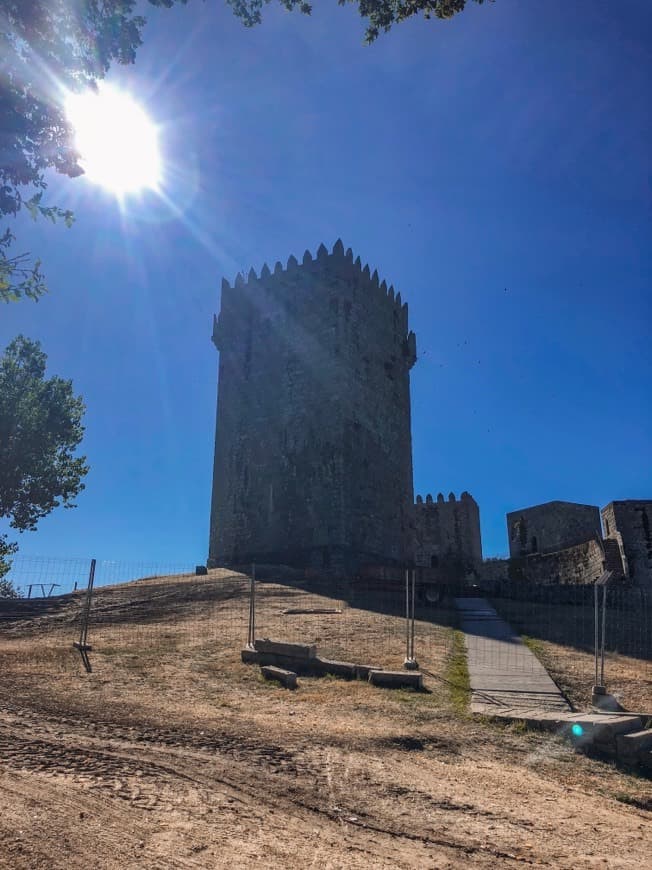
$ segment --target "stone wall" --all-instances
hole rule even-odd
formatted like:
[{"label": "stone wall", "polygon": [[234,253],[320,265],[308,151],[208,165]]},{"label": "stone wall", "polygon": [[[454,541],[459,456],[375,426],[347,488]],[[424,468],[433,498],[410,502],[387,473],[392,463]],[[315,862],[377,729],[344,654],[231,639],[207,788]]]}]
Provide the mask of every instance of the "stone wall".
[{"label": "stone wall", "polygon": [[604,551],[599,539],[595,538],[577,545],[552,553],[531,555],[509,559],[508,577],[511,583],[525,583],[539,585],[579,585],[592,584],[604,572]]},{"label": "stone wall", "polygon": [[612,539],[618,542],[624,553],[628,573],[632,582],[641,586],[652,587],[652,500],[624,500],[612,502],[602,509],[602,519],[605,537],[608,541]]},{"label": "stone wall", "polygon": [[509,559],[503,558],[491,558],[483,561],[479,571],[479,581],[481,585],[486,585],[490,587],[509,580]]},{"label": "stone wall", "polygon": [[480,522],[478,505],[468,492],[464,492],[458,501],[452,492],[446,501],[440,492],[435,502],[430,494],[424,499],[417,495],[415,507],[415,561],[417,566],[428,568],[443,568],[446,562],[452,568],[454,562],[463,574],[479,567],[482,561]]},{"label": "stone wall", "polygon": [[506,514],[510,557],[515,558],[537,553],[550,553],[557,552],[587,541],[600,534],[600,512],[598,507],[559,501],[554,501]]},{"label": "stone wall", "polygon": [[416,339],[408,327],[408,309],[397,293],[337,242],[330,255],[322,244],[315,259],[307,251],[301,265],[291,256],[285,269],[279,262],[272,273],[265,265],[258,278],[252,269],[246,280],[239,274],[233,287],[223,280],[220,313],[214,324],[213,340],[220,351],[216,435],[208,565],[264,561],[321,568],[337,573],[352,573],[363,563],[402,563],[412,559],[413,509],[409,372],[416,359]]}]

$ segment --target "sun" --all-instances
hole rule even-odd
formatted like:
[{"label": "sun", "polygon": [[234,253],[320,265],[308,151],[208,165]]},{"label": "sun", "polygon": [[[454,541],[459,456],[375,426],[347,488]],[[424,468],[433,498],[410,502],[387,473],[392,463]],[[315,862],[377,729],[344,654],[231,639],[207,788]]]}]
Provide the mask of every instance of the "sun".
[{"label": "sun", "polygon": [[75,131],[75,145],[80,154],[80,164],[89,180],[120,196],[148,189],[158,189],[161,179],[161,162],[157,128],[140,105],[128,94],[101,82],[97,91],[90,90],[83,93],[72,93],[67,96],[65,107],[67,117]]}]

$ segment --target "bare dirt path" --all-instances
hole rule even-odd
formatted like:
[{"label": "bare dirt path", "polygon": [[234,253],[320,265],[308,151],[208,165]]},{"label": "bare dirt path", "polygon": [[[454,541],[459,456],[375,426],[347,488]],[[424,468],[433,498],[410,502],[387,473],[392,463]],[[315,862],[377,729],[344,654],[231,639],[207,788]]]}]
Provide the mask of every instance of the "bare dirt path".
[{"label": "bare dirt path", "polygon": [[4,704],[0,714],[0,795],[5,809],[0,820],[0,865],[13,868],[116,867],[415,867],[510,866],[523,863],[559,867],[647,867],[652,857],[650,813],[573,786],[543,780],[534,768],[518,769],[479,751],[475,759],[431,745],[423,737],[387,745],[364,740],[350,748],[309,739],[265,740],[254,728],[250,737],[225,731],[92,721]]}]

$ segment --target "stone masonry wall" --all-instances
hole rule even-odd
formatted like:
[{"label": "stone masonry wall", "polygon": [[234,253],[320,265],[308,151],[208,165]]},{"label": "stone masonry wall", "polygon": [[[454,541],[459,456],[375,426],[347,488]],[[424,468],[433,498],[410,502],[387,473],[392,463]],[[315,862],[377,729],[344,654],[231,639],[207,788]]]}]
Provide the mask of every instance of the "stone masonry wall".
[{"label": "stone masonry wall", "polygon": [[613,539],[619,543],[623,550],[630,579],[636,584],[650,588],[652,587],[652,500],[625,500],[612,502],[602,509],[602,516],[605,538],[609,540]]},{"label": "stone masonry wall", "polygon": [[535,553],[548,553],[557,552],[587,541],[600,534],[600,512],[598,507],[559,501],[554,501],[513,512],[507,514],[507,523],[510,557],[519,557]]},{"label": "stone masonry wall", "polygon": [[380,563],[405,562],[412,557],[413,523],[409,372],[416,359],[416,339],[408,329],[408,307],[393,291],[337,241],[330,255],[322,244],[315,259],[307,251],[301,265],[291,256],[285,269],[278,262],[273,273],[264,265],[259,278],[252,269],[246,281],[239,274],[233,287],[223,280],[220,313],[214,324],[213,339],[220,352],[216,434],[209,553],[209,566],[255,561],[317,567],[340,573],[353,572],[364,561]]},{"label": "stone masonry wall", "polygon": [[508,576],[511,582],[523,582],[541,585],[577,585],[592,584],[604,571],[604,551],[598,539],[594,538],[578,545],[552,553],[528,555],[524,557],[509,559]]},{"label": "stone masonry wall", "polygon": [[465,491],[457,501],[451,492],[447,501],[440,492],[435,502],[430,494],[424,499],[417,495],[415,507],[415,562],[418,567],[435,568],[441,567],[444,560],[456,560],[469,571],[480,566],[482,557],[479,510],[477,502]]}]

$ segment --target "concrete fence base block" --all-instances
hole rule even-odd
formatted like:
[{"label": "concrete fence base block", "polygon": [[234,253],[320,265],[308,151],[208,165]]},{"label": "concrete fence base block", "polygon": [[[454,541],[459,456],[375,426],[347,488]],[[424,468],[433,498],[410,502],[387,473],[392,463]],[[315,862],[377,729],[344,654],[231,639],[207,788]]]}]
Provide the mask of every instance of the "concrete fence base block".
[{"label": "concrete fence base block", "polygon": [[244,647],[241,652],[241,659],[243,663],[248,664],[260,664],[259,658],[260,654],[255,651],[255,650],[248,647]]},{"label": "concrete fence base block", "polygon": [[272,654],[300,659],[314,659],[316,656],[316,646],[313,644],[309,645],[276,641],[265,638],[254,640],[254,649],[258,652]]},{"label": "concrete fence base block", "polygon": [[300,674],[308,675],[315,673],[315,669],[314,665],[315,659],[298,658],[289,656],[258,652],[249,648],[244,648],[241,652],[241,658],[244,664],[257,664],[263,666],[273,666],[288,669]]},{"label": "concrete fence base block", "polygon": [[348,679],[356,679],[357,675],[356,670],[356,665],[352,663],[326,659],[317,656],[313,661],[313,665],[316,673],[323,675],[330,674]]},{"label": "concrete fence base block", "polygon": [[373,665],[363,665],[355,663],[332,660],[316,656],[316,646],[285,643],[265,640],[256,640],[253,647],[247,646],[241,650],[241,659],[243,663],[274,667],[288,670],[298,674],[323,676],[329,674],[347,679],[355,679],[368,680],[371,672],[382,673],[383,669]]},{"label": "concrete fence base block", "polygon": [[419,690],[423,689],[423,677],[420,672],[392,671],[370,670],[368,679],[370,683],[377,686],[391,688],[411,688]]},{"label": "concrete fence base block", "polygon": [[593,689],[591,703],[593,707],[600,711],[613,712],[625,712],[616,697],[605,691],[604,687],[594,686]]},{"label": "concrete fence base block", "polygon": [[367,681],[369,678],[369,674],[373,671],[379,672],[383,670],[383,669],[373,665],[365,665],[355,664],[356,679]]},{"label": "concrete fence base block", "polygon": [[297,673],[279,667],[262,665],[261,668],[261,673],[266,680],[279,682],[280,684],[289,689],[293,689],[297,688]]},{"label": "concrete fence base block", "polygon": [[417,660],[415,659],[406,658],[404,661],[403,666],[405,670],[414,671],[419,671],[419,666]]}]

